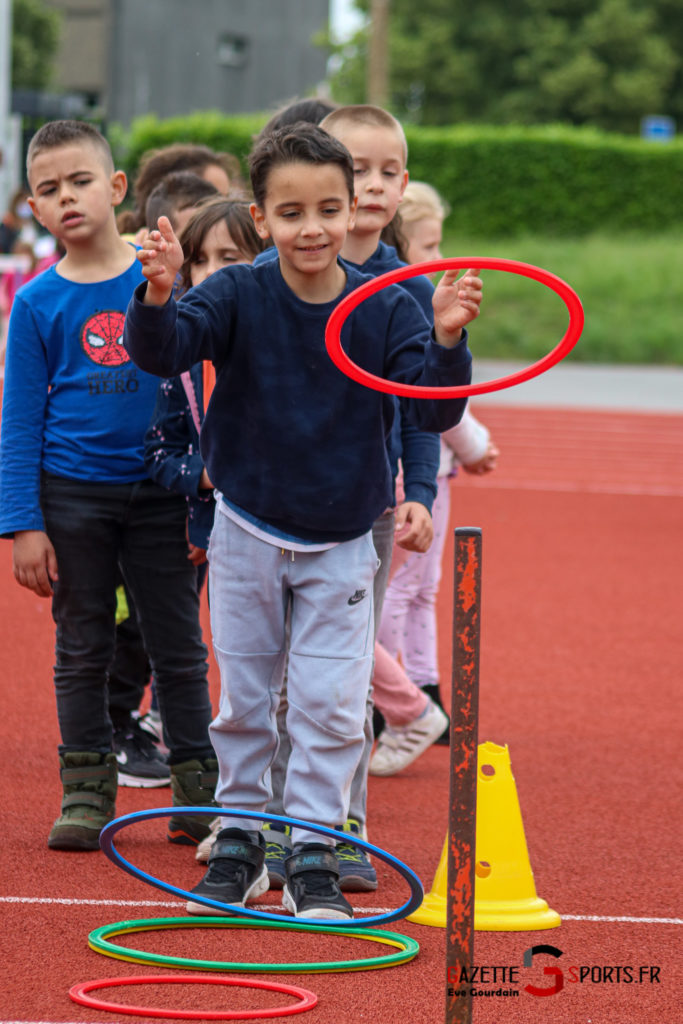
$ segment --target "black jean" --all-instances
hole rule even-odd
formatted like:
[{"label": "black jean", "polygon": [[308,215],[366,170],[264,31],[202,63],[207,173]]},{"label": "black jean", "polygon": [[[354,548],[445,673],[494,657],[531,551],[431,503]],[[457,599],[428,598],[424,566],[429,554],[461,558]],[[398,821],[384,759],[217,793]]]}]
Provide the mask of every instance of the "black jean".
[{"label": "black jean", "polygon": [[[125,728],[129,724],[132,714],[138,710],[145,694],[146,687],[152,682],[151,707],[157,708],[156,685],[151,674],[151,667],[143,641],[132,596],[123,583],[129,613],[127,618],[117,625],[114,658],[108,672],[109,692],[109,710],[114,728]],[[195,568],[197,590],[200,595],[207,576],[208,561]],[[119,578],[117,586],[124,582]]]},{"label": "black jean", "polygon": [[61,741],[60,752],[111,750],[112,728],[108,707],[107,674],[114,655],[116,590],[119,567],[136,608],[140,630],[156,681],[159,706],[170,750],[170,763],[214,756],[208,732],[211,715],[207,675],[207,650],[202,640],[195,569],[187,558],[185,500],[149,480],[126,484],[108,484],[67,479],[44,473],[41,484],[41,500],[47,533],[56,551],[59,579],[55,581],[52,608],[56,629],[56,662],[54,676]]},{"label": "black jean", "polygon": [[114,729],[125,729],[130,722],[132,713],[137,711],[144,696],[145,690],[151,679],[151,667],[142,638],[132,596],[125,586],[120,576],[116,587],[122,586],[124,591],[128,608],[128,617],[116,626],[114,658],[108,672],[109,711]]}]

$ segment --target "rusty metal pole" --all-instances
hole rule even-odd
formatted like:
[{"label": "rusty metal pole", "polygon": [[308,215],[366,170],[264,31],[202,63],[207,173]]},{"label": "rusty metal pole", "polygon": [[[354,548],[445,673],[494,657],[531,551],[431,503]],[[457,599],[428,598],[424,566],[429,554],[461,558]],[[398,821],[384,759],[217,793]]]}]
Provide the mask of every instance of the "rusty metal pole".
[{"label": "rusty metal pole", "polygon": [[470,1024],[472,1017],[471,986],[466,980],[474,959],[474,905],[479,682],[482,536],[480,528],[462,528],[455,529],[455,557],[452,689],[450,737],[450,778],[447,877],[446,1024]]}]

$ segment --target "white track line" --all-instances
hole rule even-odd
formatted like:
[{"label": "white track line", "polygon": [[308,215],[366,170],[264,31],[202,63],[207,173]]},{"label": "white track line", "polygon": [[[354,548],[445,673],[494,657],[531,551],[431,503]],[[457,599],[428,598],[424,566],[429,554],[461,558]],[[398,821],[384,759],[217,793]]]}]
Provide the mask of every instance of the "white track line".
[{"label": "white track line", "polygon": [[[178,909],[182,901],[179,899],[175,901],[92,899],[36,897],[4,896],[0,898],[0,903],[35,904],[112,906],[137,907],[166,907]],[[662,924],[683,925],[683,918],[671,917],[645,917],[625,916],[560,914],[562,920],[608,923]],[[364,914],[374,914],[387,913],[393,908],[385,907],[358,907],[356,912]],[[266,905],[255,908],[270,912],[281,909],[281,904]],[[0,1024],[10,1024],[1,1020]]]},{"label": "white track line", "polygon": [[[0,903],[29,904],[48,904],[72,906],[88,905],[97,906],[150,907],[165,907],[178,909],[183,903],[181,898],[174,901],[154,901],[140,900],[136,901],[108,899],[51,898],[43,897],[20,897],[9,896],[0,898]],[[387,907],[357,907],[356,912],[363,914],[377,914],[390,912],[393,908]],[[281,910],[282,904],[264,904],[254,908],[255,909],[271,912]],[[0,1024],[6,1024],[1,1020]]]}]

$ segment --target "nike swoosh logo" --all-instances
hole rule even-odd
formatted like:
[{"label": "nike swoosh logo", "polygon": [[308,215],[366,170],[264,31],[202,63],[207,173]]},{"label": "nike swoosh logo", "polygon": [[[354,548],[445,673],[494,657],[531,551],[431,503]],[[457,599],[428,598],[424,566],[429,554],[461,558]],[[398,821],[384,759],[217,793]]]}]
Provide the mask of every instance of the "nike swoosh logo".
[{"label": "nike swoosh logo", "polygon": [[365,598],[366,594],[366,590],[357,590],[353,596],[348,599],[348,605],[354,605],[358,603]]}]

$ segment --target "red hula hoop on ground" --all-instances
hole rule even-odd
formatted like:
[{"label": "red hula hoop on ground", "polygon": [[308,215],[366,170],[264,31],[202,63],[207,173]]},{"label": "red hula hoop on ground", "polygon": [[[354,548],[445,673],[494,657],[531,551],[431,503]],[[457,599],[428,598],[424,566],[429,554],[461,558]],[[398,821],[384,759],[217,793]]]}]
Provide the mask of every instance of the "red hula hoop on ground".
[{"label": "red hula hoop on ground", "polygon": [[[508,259],[471,257],[442,259],[401,267],[384,274],[362,285],[341,300],[330,316],[326,328],[325,341],[328,354],[338,369],[353,380],[370,389],[401,396],[417,398],[459,398],[502,390],[519,384],[543,373],[562,360],[577,342],[583,329],[584,315],[580,300],[571,287],[554,274],[530,264]],[[412,277],[446,270],[478,268],[504,271],[533,279],[547,286],[563,300],[569,312],[569,325],[562,339],[554,349],[539,361],[517,372],[486,382],[448,387],[432,387],[404,384],[387,380],[365,371],[351,360],[341,347],[341,332],[343,324],[352,311],[370,296],[390,285]]]},{"label": "red hula hoop on ground", "polygon": [[[69,991],[69,995],[74,1002],[92,1008],[121,1014],[168,1019],[211,1020],[247,1020],[280,1017],[299,1013],[313,1008],[318,1002],[317,995],[311,991],[292,985],[267,981],[210,975],[184,974],[174,975],[134,976],[102,979],[75,984]],[[140,1007],[125,1004],[102,1001],[88,994],[91,990],[126,985],[151,984],[174,984],[218,984],[254,988],[296,996],[300,1002],[278,1007],[255,1010],[215,1011],[182,1010]]]}]

